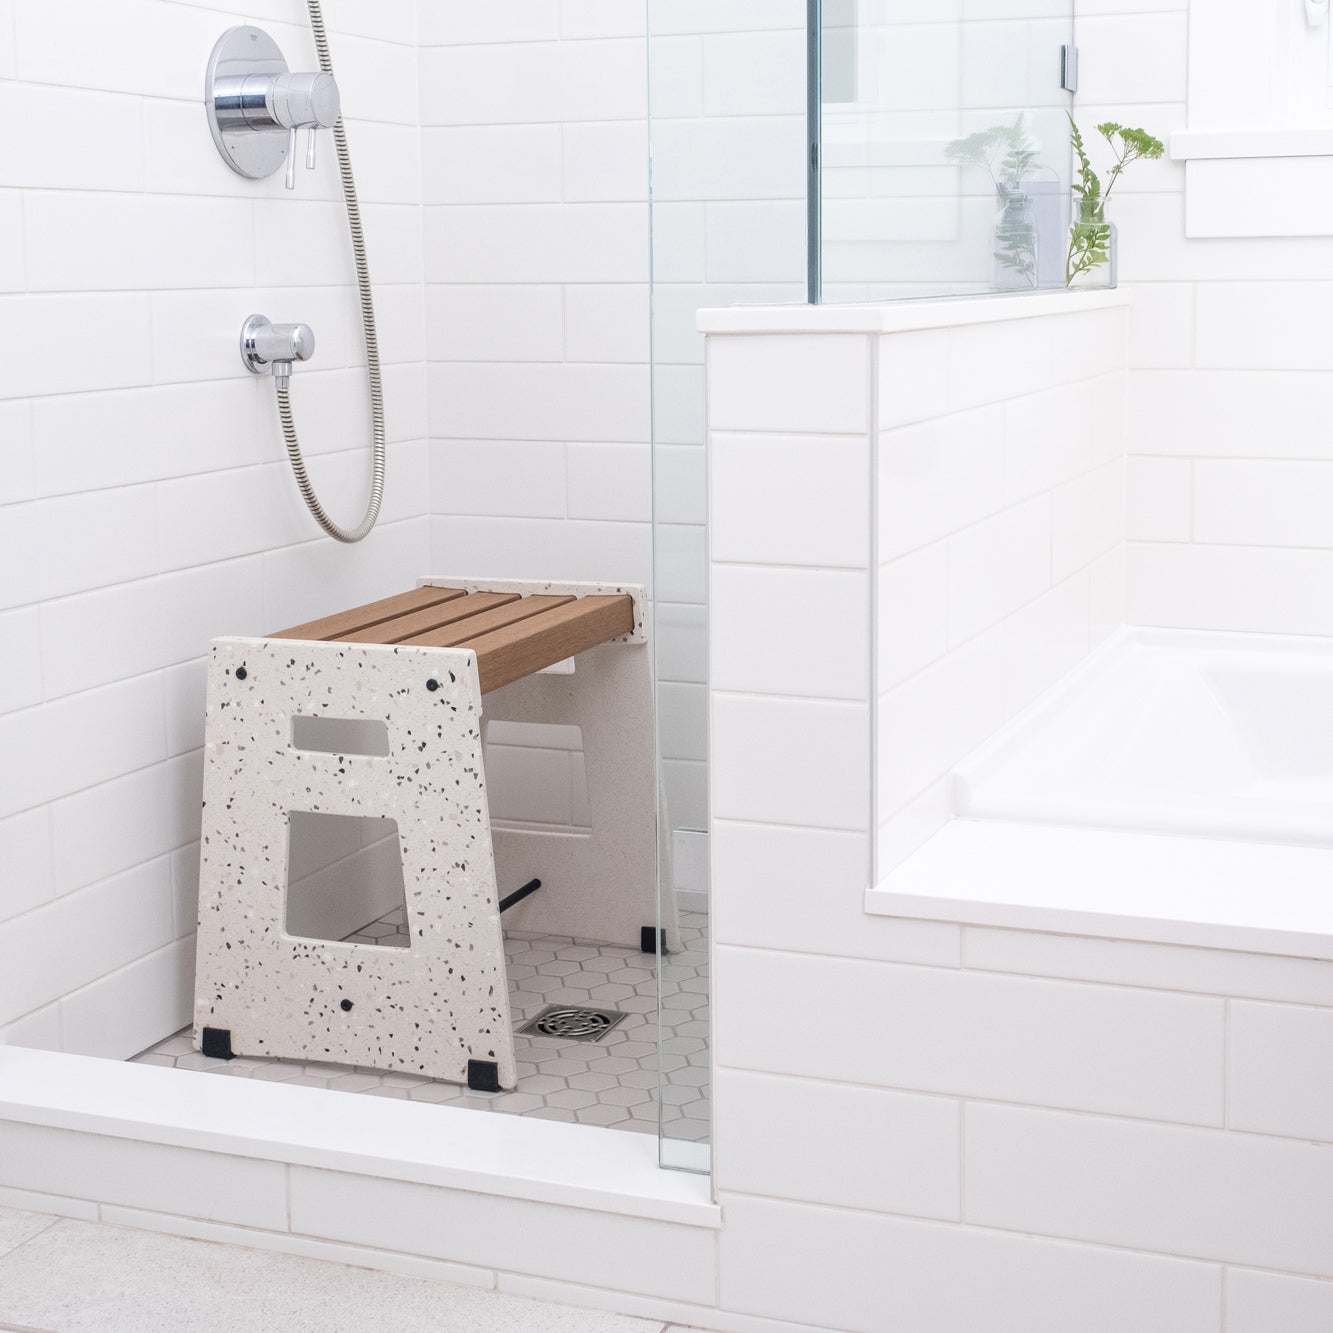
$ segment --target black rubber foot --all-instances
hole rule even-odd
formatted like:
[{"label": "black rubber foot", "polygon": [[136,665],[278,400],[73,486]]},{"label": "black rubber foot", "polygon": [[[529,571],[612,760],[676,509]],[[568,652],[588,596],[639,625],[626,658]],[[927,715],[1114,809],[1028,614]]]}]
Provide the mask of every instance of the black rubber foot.
[{"label": "black rubber foot", "polygon": [[641,937],[640,946],[641,952],[648,954],[655,954],[659,952],[664,956],[668,954],[664,929],[658,930],[651,926],[643,926],[641,930]]},{"label": "black rubber foot", "polygon": [[235,1058],[235,1053],[231,1050],[231,1030],[203,1027],[201,1034],[201,1051],[205,1056],[227,1060]]},{"label": "black rubber foot", "polygon": [[496,1062],[470,1059],[467,1066],[467,1087],[473,1091],[496,1093],[501,1091],[498,1079],[498,1066]]}]

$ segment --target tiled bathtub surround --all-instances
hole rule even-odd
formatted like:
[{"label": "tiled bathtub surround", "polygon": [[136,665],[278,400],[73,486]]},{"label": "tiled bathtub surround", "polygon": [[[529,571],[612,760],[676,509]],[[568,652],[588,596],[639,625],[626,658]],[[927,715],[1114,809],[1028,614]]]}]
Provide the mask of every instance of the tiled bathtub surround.
[{"label": "tiled bathtub surround", "polygon": [[[1123,619],[1123,532],[1127,313],[1122,296],[1109,293],[810,312],[707,312],[704,327],[722,331],[710,341],[714,635],[715,819],[748,819],[765,794],[721,757],[732,745],[768,747],[773,794],[791,823],[863,830],[874,815],[881,876],[947,820],[949,768],[1082,659]],[[782,650],[793,621],[803,626],[801,653]],[[788,782],[791,763],[821,776],[807,785]],[[876,770],[869,775],[871,726],[876,728]]]},{"label": "tiled bathtub surround", "polygon": [[1125,415],[1128,312],[1123,305],[1083,311],[1074,298],[1049,314],[889,334],[878,345],[877,631],[879,875],[884,874],[948,817],[948,770],[1081,660],[1123,620]]},{"label": "tiled bathtub surround", "polygon": [[[911,770],[908,796],[1059,675],[1117,620],[1118,415],[1108,407],[1123,373],[1125,311],[1056,298],[1068,313],[1005,322],[997,302],[989,326],[948,328],[959,312],[936,305],[938,327],[884,334],[906,311],[708,312],[712,444],[716,1185],[724,1209],[717,1328],[751,1331],[820,1328],[879,1333],[896,1317],[923,1333],[1124,1333],[1321,1333],[1333,1316],[1333,1137],[1322,1054],[1333,1029],[1333,963],[865,915],[877,831],[886,864],[944,818],[943,806],[916,803],[910,822],[875,828],[890,777]],[[886,708],[912,680],[933,680],[910,708]],[[1107,431],[1092,436],[1082,416],[1105,396]],[[871,683],[895,682],[879,700],[880,728],[871,729]],[[885,462],[901,447],[891,488]]]}]

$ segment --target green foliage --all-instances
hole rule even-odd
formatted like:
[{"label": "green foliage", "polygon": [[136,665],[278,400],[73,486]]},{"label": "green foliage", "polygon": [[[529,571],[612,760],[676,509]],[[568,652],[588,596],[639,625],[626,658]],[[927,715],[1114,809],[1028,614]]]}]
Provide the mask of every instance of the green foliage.
[{"label": "green foliage", "polygon": [[1038,146],[1028,132],[1024,113],[1020,112],[1013,124],[993,126],[952,142],[945,149],[945,157],[952,161],[984,168],[990,177],[998,195],[1002,198],[1010,191],[1019,188],[1037,161]]},{"label": "green foliage", "polygon": [[1030,287],[1036,285],[1036,236],[1030,221],[1023,216],[1026,196],[1021,187],[1037,162],[1039,147],[1028,132],[1024,113],[1020,112],[1013,124],[993,126],[952,142],[945,149],[945,157],[960,164],[981,167],[986,171],[1005,212],[996,237],[995,259],[1004,266],[1016,271]]},{"label": "green foliage", "polygon": [[1101,123],[1096,128],[1109,145],[1114,157],[1104,188],[1091,163],[1081,133],[1070,115],[1071,143],[1079,165],[1071,187],[1078,204],[1078,214],[1072,225],[1066,264],[1066,282],[1069,286],[1079,274],[1109,261],[1111,229],[1105,215],[1106,204],[1117,181],[1131,163],[1140,159],[1154,160],[1162,157],[1165,148],[1162,142],[1141,129],[1126,127],[1111,121]]},{"label": "green foliage", "polygon": [[1037,269],[1036,235],[1031,215],[1026,212],[1026,196],[1020,191],[1014,191],[1006,199],[1004,211],[995,234],[996,247],[992,255],[999,263],[1017,273],[1025,286],[1036,287],[1038,282]]}]

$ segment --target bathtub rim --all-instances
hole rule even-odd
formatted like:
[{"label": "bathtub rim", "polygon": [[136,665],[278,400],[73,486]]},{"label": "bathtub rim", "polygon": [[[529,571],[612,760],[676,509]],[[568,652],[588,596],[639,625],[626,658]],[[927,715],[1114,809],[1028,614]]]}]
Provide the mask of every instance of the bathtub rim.
[{"label": "bathtub rim", "polygon": [[948,777],[953,818],[864,894],[867,914],[1080,936],[1333,961],[1333,847],[1272,836],[1272,829],[1232,827],[1231,835],[1168,826],[1143,827],[1054,816],[1043,820],[1036,811],[988,813],[964,810],[963,784],[983,781],[1024,744],[1024,734],[1059,714],[1070,698],[1143,648],[1269,652],[1333,662],[1333,638],[1123,626],[1066,676],[955,767]]}]

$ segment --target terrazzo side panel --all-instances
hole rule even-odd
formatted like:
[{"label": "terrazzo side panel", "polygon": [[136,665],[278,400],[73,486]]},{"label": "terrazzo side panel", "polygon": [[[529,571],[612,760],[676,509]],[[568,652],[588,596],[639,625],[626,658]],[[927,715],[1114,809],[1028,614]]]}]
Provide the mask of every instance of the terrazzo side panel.
[{"label": "terrazzo side panel", "polygon": [[[195,1026],[229,1029],[233,1052],[369,1066],[464,1082],[469,1058],[496,1062],[501,1087],[513,1088],[515,1068],[481,747],[481,698],[472,651],[225,637],[214,641],[209,678]],[[408,949],[293,937],[285,930],[289,811],[395,818],[399,831],[410,939]],[[388,757],[318,753],[292,748],[292,717],[299,715],[384,721],[389,737]]]}]

